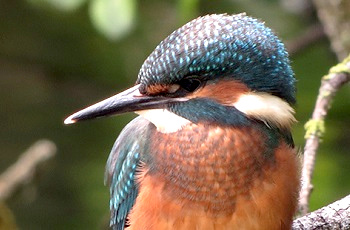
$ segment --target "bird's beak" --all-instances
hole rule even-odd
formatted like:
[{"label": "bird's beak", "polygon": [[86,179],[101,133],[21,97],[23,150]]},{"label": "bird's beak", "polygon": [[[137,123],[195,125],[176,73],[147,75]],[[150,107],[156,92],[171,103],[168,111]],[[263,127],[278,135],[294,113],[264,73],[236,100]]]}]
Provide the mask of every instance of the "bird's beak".
[{"label": "bird's beak", "polygon": [[139,84],[122,92],[104,100],[88,107],[73,114],[66,118],[64,121],[65,124],[70,124],[75,123],[79,121],[91,119],[99,117],[106,116],[128,112],[138,111],[152,109],[157,109],[166,108],[167,104],[171,102],[179,101],[183,101],[185,98],[175,98],[160,96],[150,96],[141,94],[139,90]]}]

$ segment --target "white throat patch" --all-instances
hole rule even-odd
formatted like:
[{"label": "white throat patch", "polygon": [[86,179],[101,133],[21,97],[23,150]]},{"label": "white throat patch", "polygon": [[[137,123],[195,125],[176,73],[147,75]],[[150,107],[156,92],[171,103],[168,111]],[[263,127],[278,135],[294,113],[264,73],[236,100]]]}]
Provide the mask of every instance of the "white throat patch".
[{"label": "white throat patch", "polygon": [[[232,104],[235,108],[247,115],[249,117],[260,120],[267,124],[269,126],[274,126],[280,128],[285,128],[290,129],[292,124],[297,121],[294,117],[294,109],[286,102],[280,98],[267,93],[257,92],[250,92],[240,96],[236,102]],[[193,124],[192,122],[165,109],[151,109],[149,110],[144,110],[135,112],[155,125],[158,131],[164,133],[172,133],[182,129],[185,126],[189,124]]]},{"label": "white throat patch", "polygon": [[292,124],[297,121],[294,117],[294,109],[286,102],[280,98],[267,93],[257,92],[251,92],[241,95],[239,98],[233,105],[239,110],[248,116],[262,121],[268,125],[272,125],[281,128],[285,128],[290,129]]},{"label": "white throat patch", "polygon": [[138,111],[134,112],[136,113],[143,117],[152,123],[156,126],[158,131],[164,133],[170,133],[175,132],[181,129],[192,122],[165,109],[152,109],[148,110]]}]

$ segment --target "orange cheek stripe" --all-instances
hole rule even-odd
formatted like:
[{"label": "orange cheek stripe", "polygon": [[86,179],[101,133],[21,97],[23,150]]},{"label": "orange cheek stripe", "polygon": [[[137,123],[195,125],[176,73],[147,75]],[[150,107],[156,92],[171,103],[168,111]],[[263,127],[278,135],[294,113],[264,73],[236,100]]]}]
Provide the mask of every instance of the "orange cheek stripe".
[{"label": "orange cheek stripe", "polygon": [[169,85],[168,87],[168,85],[160,84],[153,84],[155,85],[151,85],[147,86],[146,91],[149,95],[154,95],[167,92],[168,90]]},{"label": "orange cheek stripe", "polygon": [[215,83],[209,84],[206,85],[206,86],[187,97],[188,98],[210,98],[224,105],[231,105],[235,102],[237,101],[240,96],[241,95],[250,91],[245,84],[235,80],[223,80]]}]

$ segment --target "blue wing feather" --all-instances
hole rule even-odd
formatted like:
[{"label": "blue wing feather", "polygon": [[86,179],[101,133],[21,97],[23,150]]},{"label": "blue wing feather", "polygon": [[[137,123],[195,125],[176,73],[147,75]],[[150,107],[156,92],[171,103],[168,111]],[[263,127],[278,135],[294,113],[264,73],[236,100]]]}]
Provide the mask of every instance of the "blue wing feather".
[{"label": "blue wing feather", "polygon": [[142,156],[146,153],[149,127],[150,123],[146,120],[140,117],[137,117],[124,128],[114,144],[108,159],[106,167],[105,179],[105,183],[108,183],[110,187],[110,204],[111,216],[110,225],[116,230],[123,230],[124,228],[127,216],[133,206],[138,193],[138,186],[135,181],[135,175],[142,160]]}]

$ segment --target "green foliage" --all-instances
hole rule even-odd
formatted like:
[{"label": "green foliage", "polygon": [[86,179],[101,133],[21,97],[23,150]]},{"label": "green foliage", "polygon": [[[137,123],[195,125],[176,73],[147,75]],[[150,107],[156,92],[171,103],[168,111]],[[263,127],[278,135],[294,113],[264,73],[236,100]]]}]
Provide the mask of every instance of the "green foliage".
[{"label": "green foliage", "polygon": [[90,5],[89,13],[91,18],[92,22],[97,30],[108,38],[112,40],[116,40],[121,38],[128,34],[134,26],[136,12],[136,0],[93,0]]},{"label": "green foliage", "polygon": [[[89,13],[91,21],[97,31],[104,35],[107,38],[111,40],[117,40],[122,38],[126,36],[134,27],[136,15],[136,8],[137,4],[136,0],[91,0],[89,3]],[[65,12],[71,12],[76,10],[84,4],[87,0],[26,0],[30,3],[40,8],[48,6],[50,8],[56,9]]]},{"label": "green foliage", "polygon": [[199,13],[199,0],[178,0],[178,13],[180,21],[180,25],[182,25],[189,21],[190,20],[195,18]]},{"label": "green foliage", "polygon": [[69,11],[73,11],[79,8],[82,4],[86,2],[86,0],[26,0],[29,2],[35,5],[39,6],[46,5],[46,4],[55,8],[56,9],[69,12]]}]

